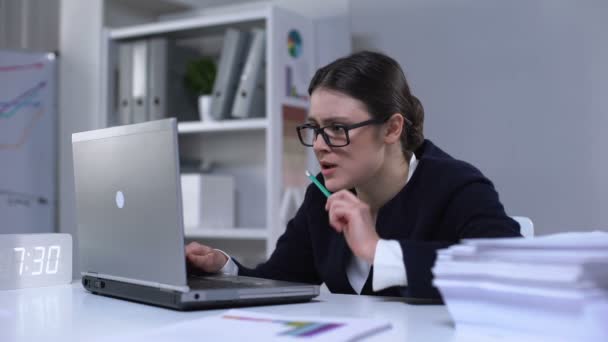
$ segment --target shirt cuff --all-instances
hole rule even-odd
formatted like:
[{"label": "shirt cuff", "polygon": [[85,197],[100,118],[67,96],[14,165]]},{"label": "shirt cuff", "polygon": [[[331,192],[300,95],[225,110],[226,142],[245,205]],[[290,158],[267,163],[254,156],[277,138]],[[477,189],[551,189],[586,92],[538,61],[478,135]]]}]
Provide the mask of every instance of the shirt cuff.
[{"label": "shirt cuff", "polygon": [[224,266],[217,272],[224,275],[230,275],[234,276],[238,275],[238,267],[236,264],[228,254],[221,250],[217,249],[214,249],[225,255],[228,259],[228,260]]},{"label": "shirt cuff", "polygon": [[374,267],[372,283],[372,287],[374,292],[393,286],[406,286],[408,285],[406,270],[403,258],[403,253],[401,246],[397,240],[388,240],[380,239],[377,244],[374,259]]}]

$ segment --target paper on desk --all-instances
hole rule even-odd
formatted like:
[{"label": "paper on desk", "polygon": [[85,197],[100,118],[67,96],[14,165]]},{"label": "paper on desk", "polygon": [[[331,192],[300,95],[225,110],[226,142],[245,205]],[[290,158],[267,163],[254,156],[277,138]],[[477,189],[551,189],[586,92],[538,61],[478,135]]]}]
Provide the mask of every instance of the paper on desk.
[{"label": "paper on desk", "polygon": [[[543,294],[525,292],[499,293],[502,289],[488,287],[476,290],[466,285],[464,293],[454,286],[444,287],[442,293],[456,325],[456,332],[466,331],[468,327],[475,327],[474,331],[493,330],[502,330],[507,332],[503,341],[536,341],[536,339],[518,337],[517,334],[529,334],[541,336],[543,341],[558,341],[558,337],[563,337],[563,341],[592,341],[603,342],[608,341],[608,327],[605,323],[608,318],[608,301],[599,296],[593,299],[586,293],[580,293],[579,297],[544,296]],[[471,337],[464,339],[457,339],[453,341],[493,341],[487,338],[475,338]],[[483,300],[491,295],[492,300]]]},{"label": "paper on desk", "polygon": [[[457,331],[462,331],[464,326],[475,327],[472,331],[488,328],[508,331],[507,337],[517,334],[532,334],[544,337],[551,336],[548,341],[563,337],[567,340],[608,341],[608,329],[604,329],[608,307],[608,233],[596,231],[581,233],[562,233],[532,238],[471,239],[439,251],[433,270],[434,277],[433,284],[438,287],[456,324]],[[516,341],[528,339],[508,338]]]},{"label": "paper on desk", "polygon": [[595,231],[591,232],[561,233],[533,238],[505,238],[483,239],[465,239],[462,244],[452,246],[438,252],[438,262],[449,261],[498,261],[518,263],[525,262],[541,265],[553,264],[558,265],[577,265],[600,262],[608,262],[608,232]]},{"label": "paper on desk", "polygon": [[456,279],[508,281],[516,281],[522,284],[526,282],[542,284],[544,286],[583,286],[587,284],[604,288],[608,288],[608,257],[603,262],[585,263],[578,265],[559,263],[544,263],[520,262],[516,263],[508,261],[484,260],[477,261],[469,260],[446,260],[436,263],[433,269],[434,276],[446,279]]},{"label": "paper on desk", "polygon": [[590,232],[571,232],[554,234],[531,238],[496,238],[466,239],[462,241],[466,245],[473,245],[479,248],[519,248],[542,249],[596,249],[605,250],[608,246],[608,232],[598,231]]},{"label": "paper on desk", "polygon": [[540,264],[554,263],[561,264],[578,264],[590,262],[599,262],[608,260],[608,249],[605,251],[594,250],[590,251],[580,250],[546,250],[536,249],[536,250],[517,248],[485,250],[480,251],[476,250],[471,251],[460,247],[473,247],[467,246],[456,245],[449,248],[438,251],[438,261],[457,260],[470,260],[474,261],[481,260],[497,260],[513,262],[532,262]]},{"label": "paper on desk", "polygon": [[112,336],[111,341],[145,342],[160,341],[185,341],[194,340],[217,341],[246,341],[254,339],[261,341],[304,341],[308,342],[331,341],[349,341],[360,340],[391,328],[390,322],[377,320],[363,319],[352,319],[333,317],[310,317],[270,314],[266,314],[245,310],[230,310],[220,315],[205,317],[175,324],[138,334],[131,334],[123,336]]}]

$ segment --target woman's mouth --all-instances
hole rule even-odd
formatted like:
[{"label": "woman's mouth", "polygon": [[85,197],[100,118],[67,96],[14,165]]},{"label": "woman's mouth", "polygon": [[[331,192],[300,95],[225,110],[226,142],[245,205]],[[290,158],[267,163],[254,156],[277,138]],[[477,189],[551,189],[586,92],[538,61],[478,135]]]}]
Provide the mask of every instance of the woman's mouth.
[{"label": "woman's mouth", "polygon": [[335,171],[337,167],[337,165],[335,164],[323,162],[324,163],[320,163],[321,168],[321,172],[325,178],[326,177],[331,176]]}]

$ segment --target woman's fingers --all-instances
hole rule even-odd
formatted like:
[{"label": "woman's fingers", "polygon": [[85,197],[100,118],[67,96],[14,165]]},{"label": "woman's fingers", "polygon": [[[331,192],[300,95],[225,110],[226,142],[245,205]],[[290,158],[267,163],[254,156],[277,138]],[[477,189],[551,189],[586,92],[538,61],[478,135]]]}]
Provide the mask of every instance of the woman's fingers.
[{"label": "woman's fingers", "polygon": [[210,259],[210,254],[202,255],[192,254],[188,254],[187,257],[190,262],[197,268],[202,270],[206,272],[210,272],[209,269],[211,268]]},{"label": "woman's fingers", "polygon": [[350,221],[357,210],[363,203],[353,194],[350,191],[342,190],[333,194],[328,198],[325,209],[328,210],[330,225],[339,232],[343,232],[348,226]]},{"label": "woman's fingers", "polygon": [[370,245],[375,246],[379,238],[375,230],[375,223],[369,206],[349,191],[342,190],[331,195],[328,199],[325,208],[328,212],[328,216],[329,222],[333,229],[340,233],[342,233],[349,247],[354,254],[367,260],[373,260],[374,248],[369,248]]},{"label": "woman's fingers", "polygon": [[203,255],[210,253],[214,250],[210,247],[196,242],[192,242],[186,246],[186,255],[190,254],[194,254]]},{"label": "woman's fingers", "polygon": [[200,269],[206,272],[213,273],[217,272],[222,268],[225,263],[224,257],[221,252],[215,251],[202,255],[192,253],[187,255],[188,260],[195,266]]},{"label": "woman's fingers", "polygon": [[191,265],[208,273],[214,273],[220,270],[225,264],[227,260],[226,256],[222,253],[208,246],[200,244],[196,242],[192,242],[185,247],[185,254],[187,259]]},{"label": "woman's fingers", "polygon": [[329,223],[335,230],[339,232],[343,232],[348,225],[350,213],[348,208],[339,204],[333,204],[329,211]]},{"label": "woman's fingers", "polygon": [[341,190],[331,195],[328,199],[326,203],[325,209],[328,210],[332,205],[333,204],[339,202],[344,202],[348,203],[355,204],[359,203],[360,201],[356,196],[349,191],[345,190]]}]

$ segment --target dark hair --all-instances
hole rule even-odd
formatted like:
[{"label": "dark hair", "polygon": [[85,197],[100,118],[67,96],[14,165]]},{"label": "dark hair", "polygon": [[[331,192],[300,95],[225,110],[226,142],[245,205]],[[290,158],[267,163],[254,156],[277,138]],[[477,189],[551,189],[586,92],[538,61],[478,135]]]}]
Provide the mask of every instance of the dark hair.
[{"label": "dark hair", "polygon": [[361,101],[367,107],[367,111],[375,118],[384,118],[395,113],[399,113],[407,119],[401,138],[402,150],[408,162],[412,154],[424,141],[423,129],[424,115],[424,110],[419,100],[411,94],[407,81],[401,68],[395,60],[383,54],[369,51],[362,51],[337,60],[317,70],[310,83],[308,91],[310,96],[318,87],[339,92]]}]

